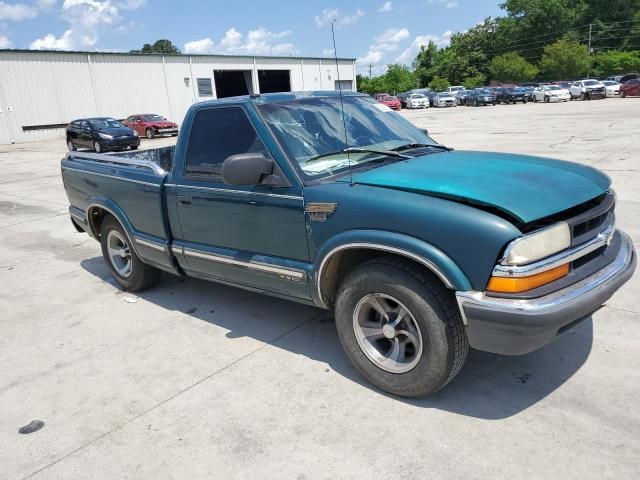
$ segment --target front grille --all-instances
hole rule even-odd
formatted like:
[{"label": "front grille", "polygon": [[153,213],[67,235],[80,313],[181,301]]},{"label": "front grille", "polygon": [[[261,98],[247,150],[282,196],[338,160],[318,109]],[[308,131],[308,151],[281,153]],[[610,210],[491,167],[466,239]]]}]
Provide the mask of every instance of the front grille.
[{"label": "front grille", "polygon": [[613,224],[615,219],[614,215],[615,197],[614,193],[609,193],[603,198],[602,202],[581,214],[571,218],[568,221],[572,235],[572,246],[579,245],[594,238],[605,229]]}]

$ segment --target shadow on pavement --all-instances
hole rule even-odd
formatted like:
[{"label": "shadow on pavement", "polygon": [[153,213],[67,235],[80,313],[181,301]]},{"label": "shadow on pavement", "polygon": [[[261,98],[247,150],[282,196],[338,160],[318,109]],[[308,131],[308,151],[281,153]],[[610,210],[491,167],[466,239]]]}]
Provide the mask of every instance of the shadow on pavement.
[{"label": "shadow on pavement", "polygon": [[[247,336],[274,346],[327,364],[337,373],[361,385],[402,402],[425,408],[434,408],[458,414],[483,419],[503,419],[515,415],[540,401],[563,384],[584,364],[590,353],[593,337],[592,318],[587,319],[556,341],[535,352],[519,357],[499,356],[471,349],[466,363],[459,375],[440,392],[425,398],[409,399],[393,396],[381,391],[359,376],[342,351],[331,314],[318,309],[222,285],[189,278],[183,279],[166,274],[155,288],[135,295],[170,311],[178,311],[228,330],[227,337],[232,338]],[[101,257],[81,261],[82,268],[111,285],[121,294]],[[299,329],[292,325],[282,329],[280,312],[300,311]]]}]

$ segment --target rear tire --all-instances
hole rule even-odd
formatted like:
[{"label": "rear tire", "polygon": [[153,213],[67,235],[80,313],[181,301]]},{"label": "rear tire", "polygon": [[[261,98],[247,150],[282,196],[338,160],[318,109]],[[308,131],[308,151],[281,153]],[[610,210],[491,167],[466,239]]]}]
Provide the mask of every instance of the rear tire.
[{"label": "rear tire", "polygon": [[147,289],[154,285],[160,278],[161,271],[142,262],[131,245],[131,241],[119,222],[113,216],[109,216],[103,220],[100,233],[100,237],[103,257],[113,277],[123,290],[135,292]]},{"label": "rear tire", "polygon": [[339,289],[335,309],[336,326],[341,343],[348,357],[358,372],[377,387],[393,394],[409,397],[423,396],[438,391],[454,378],[464,363],[469,347],[463,323],[452,294],[438,280],[411,263],[390,257],[382,257],[363,264],[348,276]]}]

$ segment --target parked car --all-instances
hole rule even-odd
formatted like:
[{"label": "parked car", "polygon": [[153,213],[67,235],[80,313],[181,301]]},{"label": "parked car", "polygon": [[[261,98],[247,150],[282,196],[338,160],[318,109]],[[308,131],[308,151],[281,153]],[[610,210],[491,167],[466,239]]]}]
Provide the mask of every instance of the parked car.
[{"label": "parked car", "polygon": [[563,88],[558,85],[545,85],[534,89],[533,95],[535,102],[564,102],[570,100],[570,95],[569,90]]},{"label": "parked car", "polygon": [[574,82],[566,81],[560,81],[558,82],[554,82],[553,85],[555,85],[559,86],[564,89],[569,90],[573,83]]},{"label": "parked car", "polygon": [[497,103],[503,103],[507,104],[511,103],[515,104],[519,102],[526,104],[528,101],[528,94],[526,90],[522,88],[518,87],[508,87],[499,89],[500,93],[496,95]]},{"label": "parked car", "polygon": [[390,95],[387,93],[376,93],[378,94],[374,94],[374,98],[379,101],[381,101],[381,99]]},{"label": "parked car", "polygon": [[496,105],[497,101],[496,97],[493,91],[486,89],[475,89],[468,94],[465,100],[465,104],[470,106],[489,105]]},{"label": "parked car", "polygon": [[640,79],[637,78],[629,80],[620,86],[620,96],[623,98],[630,96],[640,96]]},{"label": "parked car", "polygon": [[451,93],[447,92],[439,92],[434,96],[433,101],[433,106],[438,107],[455,107],[457,104],[457,100],[455,95]]},{"label": "parked car", "polygon": [[454,94],[454,95],[461,91],[463,91],[467,89],[463,86],[451,86],[447,88],[446,92]]},{"label": "parked car", "polygon": [[419,93],[412,93],[407,95],[405,100],[406,104],[406,108],[410,109],[421,108],[429,108],[430,106],[429,98],[423,94]]},{"label": "parked car", "polygon": [[157,114],[136,114],[128,117],[123,123],[123,124],[137,132],[139,135],[143,135],[150,139],[151,139],[158,135],[165,135],[178,136],[178,125]]},{"label": "parked car", "polygon": [[640,78],[640,74],[636,73],[630,73],[626,74],[620,78],[619,83],[623,84],[627,82],[629,80]]},{"label": "parked car", "polygon": [[583,100],[589,100],[597,98],[606,98],[606,88],[601,82],[595,79],[587,79],[574,82],[570,89],[570,96],[571,100],[579,98]]},{"label": "parked car", "polygon": [[379,102],[383,104],[394,110],[401,110],[401,105],[400,101],[397,97],[393,96],[384,96]]},{"label": "parked car", "polygon": [[[194,104],[187,113],[176,149],[168,147],[123,155],[90,155],[72,151],[62,160],[61,171],[73,224],[100,242],[104,259],[116,283],[124,290],[137,291],[152,287],[164,272],[216,281],[331,310],[341,344],[357,371],[380,388],[397,395],[418,396],[438,391],[454,378],[465,361],[469,347],[505,355],[526,354],[552,341],[598,310],[632,275],[637,261],[632,239],[614,225],[615,196],[608,176],[586,165],[524,155],[450,150],[394,112],[384,112],[373,98],[354,92],[321,92],[310,96],[307,92],[227,98]],[[367,140],[357,148],[344,148],[345,132],[339,127],[346,117],[347,138]]]},{"label": "parked car", "polygon": [[613,76],[610,76],[606,78],[606,81],[612,81],[618,83],[620,83],[620,81],[623,77],[623,75],[617,75]]},{"label": "parked car", "polygon": [[534,101],[534,91],[537,87],[526,85],[520,85],[519,88],[523,90],[525,94],[527,101]]},{"label": "parked car", "polygon": [[615,81],[605,80],[600,82],[604,85],[605,85],[606,92],[606,96],[608,97],[612,97],[619,96],[621,84]]},{"label": "parked car", "polygon": [[92,149],[99,153],[109,150],[128,149],[136,150],[140,144],[140,139],[137,133],[113,118],[107,117],[98,117],[94,118],[79,119],[71,122],[66,129],[66,140],[69,151],[75,151],[79,147]]},{"label": "parked car", "polygon": [[461,90],[456,93],[456,100],[458,105],[467,105],[467,99],[473,92],[473,90]]},{"label": "parked car", "polygon": [[409,92],[404,92],[402,93],[396,94],[396,96],[400,102],[402,108],[407,108],[406,100],[409,94]]}]

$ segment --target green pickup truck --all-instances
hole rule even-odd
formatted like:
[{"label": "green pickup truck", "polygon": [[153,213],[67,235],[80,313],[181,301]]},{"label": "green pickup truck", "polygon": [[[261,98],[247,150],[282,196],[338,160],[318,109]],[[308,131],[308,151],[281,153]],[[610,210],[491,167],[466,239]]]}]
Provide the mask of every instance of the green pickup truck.
[{"label": "green pickup truck", "polygon": [[61,165],[73,226],[100,241],[104,258],[120,287],[135,292],[151,287],[163,272],[215,281],[332,310],[341,344],[357,371],[380,388],[401,396],[421,396],[437,391],[454,378],[464,363],[469,347],[505,355],[521,355],[544,346],[595,312],[632,276],[637,260],[630,237],[614,227],[615,196],[608,177],[592,168],[568,162],[530,156],[453,150],[435,142],[428,134],[372,98],[357,93],[318,92],[257,95],[217,100],[192,105],[184,120],[176,147],[110,155],[69,151]]}]

